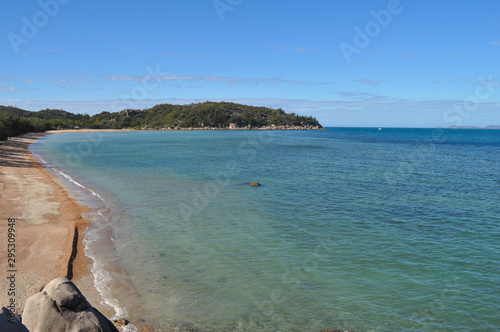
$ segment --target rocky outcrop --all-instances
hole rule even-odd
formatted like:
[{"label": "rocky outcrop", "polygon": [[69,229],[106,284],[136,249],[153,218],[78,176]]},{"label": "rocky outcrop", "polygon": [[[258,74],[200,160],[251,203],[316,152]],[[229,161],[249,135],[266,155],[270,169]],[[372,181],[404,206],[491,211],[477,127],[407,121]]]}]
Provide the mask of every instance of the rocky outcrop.
[{"label": "rocky outcrop", "polygon": [[56,278],[44,287],[42,291],[28,298],[23,313],[23,322],[30,332],[52,332],[56,331],[87,332],[119,332],[114,325],[96,309],[92,307],[74,284],[66,278]]},{"label": "rocky outcrop", "polygon": [[[163,130],[213,130],[211,131],[218,130],[324,130],[328,129],[319,125],[276,125],[257,127],[253,127],[249,125],[242,127],[240,127],[234,124],[229,124],[229,127],[212,127],[208,126],[196,127],[181,127],[177,126],[173,127],[163,127],[158,129]],[[155,130],[155,128],[150,128],[146,126],[141,128],[141,130]]]}]

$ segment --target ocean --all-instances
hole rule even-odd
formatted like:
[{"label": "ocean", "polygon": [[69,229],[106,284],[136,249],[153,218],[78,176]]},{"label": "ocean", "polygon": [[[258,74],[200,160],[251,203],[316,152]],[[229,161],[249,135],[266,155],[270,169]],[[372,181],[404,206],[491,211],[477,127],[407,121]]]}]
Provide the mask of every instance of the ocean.
[{"label": "ocean", "polygon": [[[107,303],[115,308],[118,316],[126,316],[133,321],[139,319],[159,328],[182,331],[319,331],[326,328],[364,331],[500,331],[500,130],[357,128],[329,128],[315,131],[143,131],[68,133],[45,136],[29,148],[73,190],[80,201],[93,209],[89,217],[92,221],[85,238],[86,253],[93,258],[96,285]],[[139,302],[145,313],[137,317]],[[261,187],[250,187],[249,182],[259,182]]]}]

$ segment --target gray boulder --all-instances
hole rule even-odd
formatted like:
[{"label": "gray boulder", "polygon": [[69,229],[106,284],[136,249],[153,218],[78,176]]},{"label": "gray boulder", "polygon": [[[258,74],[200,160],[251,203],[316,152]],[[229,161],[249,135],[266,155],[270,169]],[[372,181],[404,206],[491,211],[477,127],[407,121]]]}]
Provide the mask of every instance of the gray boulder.
[{"label": "gray boulder", "polygon": [[20,318],[19,316],[11,312],[8,308],[4,307],[1,308],[0,317],[0,331],[5,332],[29,332],[27,328],[21,323]]},{"label": "gray boulder", "polygon": [[119,332],[114,325],[96,309],[92,307],[74,284],[66,278],[56,278],[50,282],[38,293],[28,298],[23,313],[23,322],[30,332],[53,332],[57,331],[80,332]]}]

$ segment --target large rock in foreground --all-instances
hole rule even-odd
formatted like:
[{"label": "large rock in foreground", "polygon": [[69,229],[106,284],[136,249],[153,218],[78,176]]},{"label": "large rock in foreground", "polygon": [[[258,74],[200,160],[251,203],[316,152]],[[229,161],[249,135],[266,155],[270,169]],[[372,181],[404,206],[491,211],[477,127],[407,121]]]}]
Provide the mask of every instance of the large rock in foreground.
[{"label": "large rock in foreground", "polygon": [[44,287],[42,291],[28,298],[23,313],[23,324],[27,327],[30,332],[49,332],[60,331],[83,332],[119,332],[114,325],[96,309],[92,307],[74,284],[66,278],[56,278]]}]

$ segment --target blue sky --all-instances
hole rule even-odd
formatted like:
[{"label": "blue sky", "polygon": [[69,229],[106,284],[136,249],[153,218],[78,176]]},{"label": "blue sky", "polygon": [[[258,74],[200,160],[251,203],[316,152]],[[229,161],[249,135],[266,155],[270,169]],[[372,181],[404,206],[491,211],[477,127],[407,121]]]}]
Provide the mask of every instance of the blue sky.
[{"label": "blue sky", "polygon": [[74,113],[96,114],[102,111],[117,111],[127,108],[147,108],[159,103],[189,103],[208,100],[223,100],[283,109],[288,112],[314,116],[325,126],[358,126],[427,127],[459,125],[468,126],[500,125],[500,2],[495,0],[461,1],[401,0],[377,1],[320,0],[310,1],[216,0],[108,1],[56,0],[26,1],[9,1],[0,12],[0,47],[3,61],[0,70],[0,104],[15,106],[34,111],[47,108],[64,109]]}]

